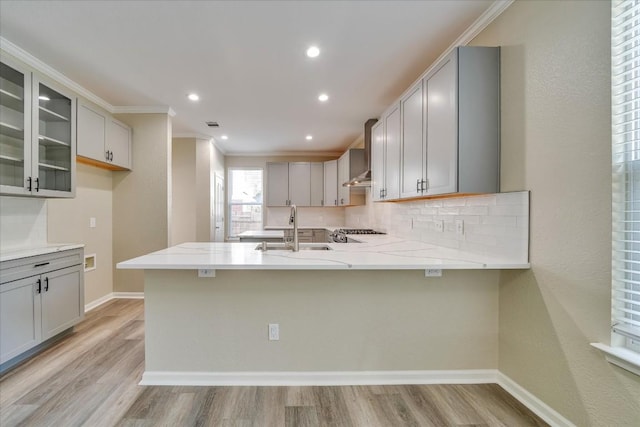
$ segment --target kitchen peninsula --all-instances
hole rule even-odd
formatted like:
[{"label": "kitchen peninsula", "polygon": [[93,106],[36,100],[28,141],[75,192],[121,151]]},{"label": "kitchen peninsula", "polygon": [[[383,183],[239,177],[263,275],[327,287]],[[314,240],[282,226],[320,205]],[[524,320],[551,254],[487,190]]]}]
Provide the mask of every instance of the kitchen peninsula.
[{"label": "kitchen peninsula", "polygon": [[[528,261],[479,255],[384,235],[362,237],[362,243],[328,244],[331,250],[259,251],[256,243],[185,243],[117,264],[120,269],[145,269],[145,311],[146,367],[141,384],[328,384],[396,381],[409,382],[422,380],[407,378],[398,372],[451,372],[478,375],[478,381],[488,381],[483,373],[497,369],[499,269],[528,269]],[[268,339],[272,324],[277,324],[278,340]],[[442,277],[424,277],[440,272]]]}]

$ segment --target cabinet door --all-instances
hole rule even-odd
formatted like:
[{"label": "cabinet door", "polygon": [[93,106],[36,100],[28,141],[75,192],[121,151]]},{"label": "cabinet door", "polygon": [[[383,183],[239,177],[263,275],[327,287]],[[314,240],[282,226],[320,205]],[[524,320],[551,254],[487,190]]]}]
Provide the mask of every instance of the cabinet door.
[{"label": "cabinet door", "polygon": [[371,163],[372,171],[371,194],[373,201],[378,201],[383,200],[384,180],[384,121],[380,121],[372,127],[371,142]]},{"label": "cabinet door", "polygon": [[447,58],[439,69],[426,78],[427,118],[426,122],[427,132],[427,194],[432,195],[452,193],[457,191],[457,108],[456,77],[457,67],[454,55]]},{"label": "cabinet door", "polygon": [[324,206],[338,206],[338,171],[337,160],[333,160],[324,162]]},{"label": "cabinet door", "polygon": [[310,206],[311,202],[310,195],[311,191],[310,182],[310,162],[295,162],[293,163],[289,163],[289,178],[288,182],[289,190],[289,204],[294,204],[298,206]]},{"label": "cabinet door", "polygon": [[54,84],[46,83],[34,75],[32,93],[32,144],[33,148],[31,173],[33,190],[31,194],[49,197],[73,197],[75,185],[76,126],[75,119],[75,99],[62,88]]},{"label": "cabinet door", "polygon": [[314,162],[310,164],[311,169],[310,172],[310,181],[311,195],[310,206],[324,206],[324,164],[320,162]]},{"label": "cabinet door", "polygon": [[75,266],[47,273],[42,275],[42,290],[41,294],[42,316],[42,339],[45,340],[67,329],[75,324],[82,318],[84,313],[83,288],[83,279],[81,266]]},{"label": "cabinet door", "polygon": [[0,194],[7,194],[28,195],[27,180],[31,175],[31,74],[23,67],[2,57],[0,64]]},{"label": "cabinet door", "polygon": [[414,197],[422,194],[422,182],[425,178],[423,175],[423,166],[425,159],[424,154],[423,121],[424,117],[423,112],[423,89],[421,80],[413,89],[401,102],[402,130],[402,140],[401,149],[402,157],[401,178],[400,182],[401,186],[400,196],[404,198],[407,197]]},{"label": "cabinet door", "polygon": [[267,163],[267,206],[287,206],[289,198],[288,195],[288,184],[289,180],[288,163],[284,162],[285,163]]},{"label": "cabinet door", "polygon": [[132,165],[131,152],[132,154],[132,133],[130,128],[126,125],[110,117],[106,143],[106,150],[109,156],[109,161],[112,165],[120,167],[124,169],[131,169]]},{"label": "cabinet door", "polygon": [[337,184],[338,188],[338,205],[342,206],[350,204],[350,188],[343,186],[344,183],[350,180],[349,173],[350,160],[349,155],[349,151],[346,151],[338,160],[338,180]]},{"label": "cabinet door", "polygon": [[77,109],[77,155],[103,162],[108,161],[108,157],[106,154],[107,115],[89,105],[82,102],[78,102]]},{"label": "cabinet door", "polygon": [[386,115],[385,120],[385,187],[383,195],[386,200],[395,199],[399,198],[400,194],[400,148],[401,126],[400,107],[399,104]]},{"label": "cabinet door", "polygon": [[0,285],[0,364],[7,361],[38,344],[41,336],[40,299],[36,292],[37,287],[36,283],[40,276],[34,276]]}]

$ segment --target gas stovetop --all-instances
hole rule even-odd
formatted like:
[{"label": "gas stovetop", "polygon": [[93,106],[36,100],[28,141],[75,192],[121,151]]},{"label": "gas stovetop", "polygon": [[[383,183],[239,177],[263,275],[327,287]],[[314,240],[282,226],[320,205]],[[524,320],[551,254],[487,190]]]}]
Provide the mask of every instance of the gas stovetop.
[{"label": "gas stovetop", "polygon": [[376,231],[372,229],[358,229],[345,228],[341,229],[336,229],[333,233],[340,234],[357,234],[361,235],[370,234],[384,234],[386,233]]}]

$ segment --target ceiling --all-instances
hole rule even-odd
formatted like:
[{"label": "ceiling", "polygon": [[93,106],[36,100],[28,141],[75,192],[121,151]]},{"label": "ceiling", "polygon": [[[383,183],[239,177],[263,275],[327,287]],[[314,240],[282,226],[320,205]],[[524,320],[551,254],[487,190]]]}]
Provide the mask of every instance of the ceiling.
[{"label": "ceiling", "polygon": [[[212,136],[222,150],[229,154],[336,152],[343,150],[362,134],[364,122],[371,117],[377,117],[492,4],[494,0],[393,1],[19,1],[1,0],[0,5],[0,35],[114,106],[169,106],[177,113],[173,120],[173,134]],[[304,53],[310,45],[319,46],[321,55],[311,60]],[[221,125],[218,130],[207,127],[204,121],[217,121]],[[201,96],[198,102],[188,101],[187,94],[193,92]],[[322,104],[317,98],[322,91],[331,97]]]}]

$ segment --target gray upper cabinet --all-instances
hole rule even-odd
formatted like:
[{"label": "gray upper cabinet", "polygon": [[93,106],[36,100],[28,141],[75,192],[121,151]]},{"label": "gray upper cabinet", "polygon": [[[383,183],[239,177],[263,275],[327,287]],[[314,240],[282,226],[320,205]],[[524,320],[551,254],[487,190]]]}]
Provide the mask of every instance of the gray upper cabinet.
[{"label": "gray upper cabinet", "polygon": [[324,162],[324,206],[338,206],[338,160],[332,160]]},{"label": "gray upper cabinet", "polygon": [[364,149],[348,149],[338,160],[337,166],[338,172],[338,206],[346,206],[355,204],[355,200],[352,200],[352,188],[342,185],[365,171],[366,167],[364,156]]},{"label": "gray upper cabinet", "polygon": [[372,127],[371,142],[371,163],[372,171],[371,194],[373,201],[379,201],[384,200],[383,193],[385,182],[385,160],[384,127],[384,121],[379,121]]},{"label": "gray upper cabinet", "polygon": [[424,130],[424,94],[422,80],[401,100],[402,124],[402,164],[400,181],[401,185],[400,195],[402,198],[413,197],[421,195],[421,189],[424,185],[424,180],[423,176],[424,172],[425,147]]},{"label": "gray upper cabinet", "polygon": [[385,200],[392,200],[400,197],[400,169],[401,129],[401,111],[399,105],[391,109],[384,118],[385,126],[385,183],[383,195]]},{"label": "gray upper cabinet", "polygon": [[49,81],[18,62],[3,56],[0,65],[0,194],[45,197],[75,197],[75,161],[76,139],[75,98],[64,88]]},{"label": "gray upper cabinet", "polygon": [[401,112],[400,105],[398,102],[385,112],[381,121],[376,124],[372,129],[372,196],[374,201],[389,200],[398,199],[400,195],[400,170]]},{"label": "gray upper cabinet", "polygon": [[324,206],[324,164],[321,162],[311,162],[310,165],[310,206]]},{"label": "gray upper cabinet", "polygon": [[269,162],[267,165],[267,206],[289,206],[289,164],[286,162]]},{"label": "gray upper cabinet", "polygon": [[113,170],[130,170],[132,166],[132,131],[130,127],[112,117],[109,113],[98,107],[83,101],[79,101],[77,109],[77,154],[81,162]]},{"label": "gray upper cabinet", "polygon": [[311,206],[310,189],[310,162],[295,162],[287,164],[289,168],[288,179],[288,185],[289,205],[307,206]]},{"label": "gray upper cabinet", "polygon": [[[384,143],[373,140],[373,201],[394,199],[391,188],[395,188],[394,178],[400,178],[400,198],[405,198],[451,194],[494,193],[499,191],[500,109],[500,47],[459,47],[428,71],[422,80],[407,91],[400,101],[400,133],[396,128],[397,121],[395,105],[384,114]],[[393,168],[398,164],[392,157],[396,152],[392,146],[400,134],[401,162],[396,175]],[[384,166],[381,166],[380,153],[384,153]],[[384,184],[378,183],[381,176]],[[383,150],[376,145],[384,145]]]},{"label": "gray upper cabinet", "polygon": [[500,47],[459,47],[443,60],[424,80],[426,100],[426,134],[425,185],[422,190],[423,195],[434,195],[458,193],[494,193],[499,191],[500,122]]}]

